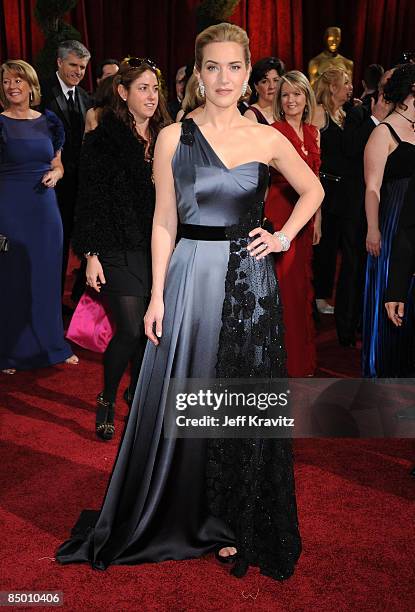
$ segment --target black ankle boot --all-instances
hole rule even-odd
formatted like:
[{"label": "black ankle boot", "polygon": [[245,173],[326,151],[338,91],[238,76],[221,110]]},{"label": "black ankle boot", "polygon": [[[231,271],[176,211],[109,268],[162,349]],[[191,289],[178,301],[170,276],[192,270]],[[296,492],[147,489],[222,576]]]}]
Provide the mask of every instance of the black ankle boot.
[{"label": "black ankle boot", "polygon": [[104,438],[107,441],[112,439],[115,433],[114,414],[115,416],[115,404],[113,403],[109,403],[109,404],[106,423],[105,427]]},{"label": "black ankle boot", "polygon": [[[97,397],[96,427],[96,435],[100,438],[104,440],[108,440],[112,438],[115,432],[114,425],[114,403],[109,402],[104,400],[103,393],[100,393]],[[111,429],[112,426],[112,434],[109,436]],[[107,432],[109,426],[111,428]]]}]

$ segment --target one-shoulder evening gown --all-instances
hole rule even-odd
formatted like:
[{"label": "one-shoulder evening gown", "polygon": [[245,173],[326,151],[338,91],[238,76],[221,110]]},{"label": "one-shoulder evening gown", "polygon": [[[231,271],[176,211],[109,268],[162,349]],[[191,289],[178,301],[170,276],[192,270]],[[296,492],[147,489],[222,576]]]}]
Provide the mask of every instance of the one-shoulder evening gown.
[{"label": "one-shoulder evening gown", "polygon": [[0,254],[0,369],[15,368],[20,370],[45,367],[62,362],[72,355],[71,347],[64,339],[61,299],[61,270],[63,235],[62,224],[54,189],[44,187],[41,182],[43,176],[50,168],[51,161],[64,144],[64,128],[58,117],[49,110],[35,119],[14,119],[0,114],[0,232],[8,237],[10,244],[9,252]]},{"label": "one-shoulder evening gown", "polygon": [[[285,374],[285,354],[282,338],[282,311],[271,257],[256,261],[247,252],[248,232],[261,224],[264,196],[268,183],[268,167],[256,161],[226,168],[194,122],[190,119],[183,122],[181,138],[172,161],[178,212],[183,237],[197,231],[198,238],[182,237],[172,255],[165,284],[163,336],[157,348],[148,342],[132,408],[100,513],[83,512],[70,539],[60,546],[56,559],[62,563],[90,562],[95,569],[104,569],[111,564],[131,564],[198,557],[213,550],[219,545],[237,545],[238,559],[234,572],[243,575],[249,565],[258,565],[263,573],[281,581],[292,574],[301,551],[296,505],[291,439],[233,440],[175,439],[163,437],[163,422],[168,384],[171,378],[197,378],[278,377]],[[218,236],[222,228],[227,237]]]}]

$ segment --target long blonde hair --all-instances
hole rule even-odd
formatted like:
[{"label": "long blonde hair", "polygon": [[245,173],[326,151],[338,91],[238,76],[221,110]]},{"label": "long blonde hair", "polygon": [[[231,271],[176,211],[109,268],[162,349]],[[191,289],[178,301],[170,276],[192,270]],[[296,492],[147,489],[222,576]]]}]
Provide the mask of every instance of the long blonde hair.
[{"label": "long blonde hair", "polygon": [[204,47],[211,43],[218,42],[233,42],[239,44],[243,49],[246,66],[249,66],[251,57],[250,54],[248,34],[243,29],[236,25],[224,22],[219,24],[210,26],[197,35],[195,43],[195,68],[200,72],[202,65]]},{"label": "long blonde hair", "polygon": [[329,68],[321,74],[315,83],[314,86],[315,95],[317,104],[321,104],[335,122],[338,123],[340,117],[340,121],[343,125],[345,115],[344,109],[340,108],[338,112],[338,116],[336,118],[334,111],[334,105],[331,87],[337,87],[344,84],[345,79],[348,75],[345,70],[338,68]]},{"label": "long blonde hair", "polygon": [[292,70],[281,76],[277,91],[274,98],[273,105],[273,112],[274,120],[278,121],[283,118],[282,97],[282,87],[284,82],[292,87],[301,91],[305,95],[306,101],[305,108],[303,112],[302,121],[308,124],[311,124],[316,106],[316,101],[315,96],[309,81],[305,75],[301,71]]}]

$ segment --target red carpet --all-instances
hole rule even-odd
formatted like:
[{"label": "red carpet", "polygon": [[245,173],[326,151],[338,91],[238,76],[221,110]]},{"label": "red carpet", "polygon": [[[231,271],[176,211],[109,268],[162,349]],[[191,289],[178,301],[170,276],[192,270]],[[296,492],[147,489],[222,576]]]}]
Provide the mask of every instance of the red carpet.
[{"label": "red carpet", "polygon": [[[108,444],[97,441],[94,434],[94,398],[101,389],[102,374],[99,356],[79,350],[80,366],[62,366],[1,377],[1,486],[0,515],[2,538],[0,557],[0,590],[63,590],[65,610],[136,611],[256,610],[265,611],[404,611],[413,609],[414,594],[413,565],[415,543],[413,523],[415,483],[408,474],[414,455],[414,443],[408,440],[296,440],[296,467],[298,502],[304,550],[294,577],[285,583],[276,583],[251,569],[245,580],[237,580],[211,558],[131,567],[112,567],[106,572],[93,571],[87,566],[59,566],[53,559],[56,546],[65,539],[82,509],[99,507],[118,444],[126,408],[120,399],[117,424],[117,440]],[[358,375],[359,350],[341,349],[335,343],[331,317],[325,316],[319,334],[320,375]]]}]

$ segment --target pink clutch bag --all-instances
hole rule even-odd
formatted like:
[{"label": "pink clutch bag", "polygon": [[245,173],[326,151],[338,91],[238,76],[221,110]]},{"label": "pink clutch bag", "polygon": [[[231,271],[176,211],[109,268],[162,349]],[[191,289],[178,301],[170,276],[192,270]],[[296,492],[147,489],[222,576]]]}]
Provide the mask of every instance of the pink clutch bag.
[{"label": "pink clutch bag", "polygon": [[86,291],[81,298],[72,317],[69,327],[66,334],[66,338],[84,348],[99,353],[103,353],[108,345],[115,332],[115,326],[111,321],[106,312],[99,295]]}]

